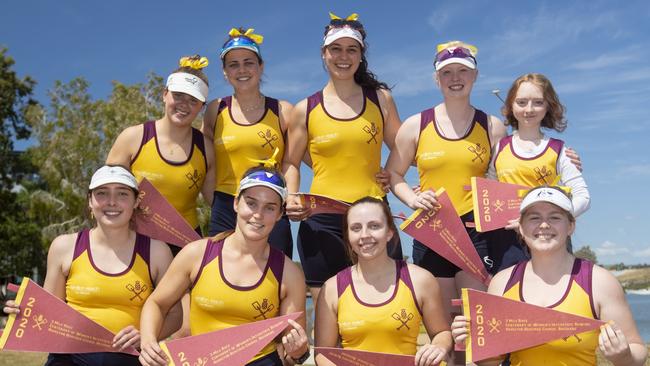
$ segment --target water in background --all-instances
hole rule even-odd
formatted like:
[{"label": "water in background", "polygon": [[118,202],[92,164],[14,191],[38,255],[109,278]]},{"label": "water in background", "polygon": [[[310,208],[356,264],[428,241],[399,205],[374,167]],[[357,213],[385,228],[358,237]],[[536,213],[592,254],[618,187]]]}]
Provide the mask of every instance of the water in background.
[{"label": "water in background", "polygon": [[631,309],[639,331],[641,336],[646,343],[646,344],[650,343],[650,295],[627,294],[626,297]]}]

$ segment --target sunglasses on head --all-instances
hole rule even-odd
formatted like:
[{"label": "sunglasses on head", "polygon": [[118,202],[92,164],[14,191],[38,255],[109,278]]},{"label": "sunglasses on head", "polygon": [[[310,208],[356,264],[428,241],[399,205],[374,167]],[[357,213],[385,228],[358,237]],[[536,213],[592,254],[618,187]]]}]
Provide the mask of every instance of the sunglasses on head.
[{"label": "sunglasses on head", "polygon": [[282,188],[286,188],[286,183],[284,179],[281,175],[270,172],[263,170],[259,170],[261,171],[256,171],[248,175],[243,179],[248,180],[253,180],[265,182],[269,183]]},{"label": "sunglasses on head", "polygon": [[354,29],[358,30],[362,30],[363,29],[363,25],[358,21],[354,20],[340,19],[333,19],[331,20],[330,21],[330,27],[340,27],[349,26]]},{"label": "sunglasses on head", "polygon": [[476,62],[476,60],[472,53],[468,48],[462,47],[457,47],[453,49],[446,49],[441,51],[437,54],[435,59],[435,63],[439,63],[451,58],[470,58]]}]

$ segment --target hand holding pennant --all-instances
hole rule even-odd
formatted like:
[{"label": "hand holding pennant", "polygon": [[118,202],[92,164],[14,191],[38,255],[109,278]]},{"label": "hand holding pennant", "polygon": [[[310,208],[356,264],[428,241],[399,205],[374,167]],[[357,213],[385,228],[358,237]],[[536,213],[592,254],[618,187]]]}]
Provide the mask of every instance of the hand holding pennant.
[{"label": "hand holding pennant", "polygon": [[421,209],[416,210],[411,216],[400,225],[401,230],[424,244],[431,249],[474,277],[487,284],[490,278],[465,228],[445,190],[442,188],[436,192],[437,199],[441,206],[437,211],[425,211]]},{"label": "hand holding pennant", "polygon": [[469,335],[466,341],[466,357],[467,361],[475,362],[526,348],[533,347],[554,340],[574,336],[580,333],[599,328],[605,322],[517,301],[471,289],[462,289],[462,295],[463,315],[470,320],[470,326]]},{"label": "hand holding pennant", "polygon": [[502,228],[507,225],[509,220],[517,219],[519,216],[519,209],[521,201],[519,194],[520,190],[528,190],[532,187],[501,182],[494,180],[477,177],[471,177],[471,187],[473,199],[473,209],[477,232],[484,232]]},{"label": "hand holding pennant", "polygon": [[[315,352],[326,357],[330,361],[338,366],[412,366],[415,362],[414,356],[383,353],[344,349],[338,348],[320,347],[316,347]],[[447,362],[443,361],[438,365],[445,366]]]},{"label": "hand holding pennant", "polygon": [[[112,346],[112,341],[115,335],[111,332],[75,310],[62,300],[51,294],[27,278],[25,278],[17,292],[16,302],[21,310],[20,314],[11,314],[0,338],[0,349],[24,351],[59,353],[120,352]],[[122,352],[134,355],[139,355],[133,347]]]},{"label": "hand holding pennant", "polygon": [[305,193],[298,193],[301,197],[302,205],[310,208],[311,211],[310,215],[320,214],[327,213],[344,214],[347,210],[350,205],[347,203],[324,196],[315,194]]},{"label": "hand holding pennant", "polygon": [[202,238],[164,197],[156,189],[145,177],[139,184],[140,207],[141,211],[135,217],[136,231],[149,237],[182,247],[191,242]]},{"label": "hand holding pennant", "polygon": [[295,320],[302,312],[290,314],[256,322],[194,336],[167,341],[160,342],[160,346],[167,355],[171,365],[183,365],[187,364],[198,365],[205,365],[242,366],[249,362],[261,349],[269,343],[288,326],[288,319]]}]

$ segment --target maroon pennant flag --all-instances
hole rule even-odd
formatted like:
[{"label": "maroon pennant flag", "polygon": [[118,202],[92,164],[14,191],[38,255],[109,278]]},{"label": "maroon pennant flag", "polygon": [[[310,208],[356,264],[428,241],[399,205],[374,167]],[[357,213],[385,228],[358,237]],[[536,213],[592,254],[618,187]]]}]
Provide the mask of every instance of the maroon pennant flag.
[{"label": "maroon pennant flag", "polygon": [[526,186],[500,182],[495,180],[477,177],[472,177],[471,182],[471,187],[473,199],[473,209],[477,232],[485,232],[505,227],[510,220],[518,218],[521,200],[519,192],[523,190],[528,190],[531,188]]}]

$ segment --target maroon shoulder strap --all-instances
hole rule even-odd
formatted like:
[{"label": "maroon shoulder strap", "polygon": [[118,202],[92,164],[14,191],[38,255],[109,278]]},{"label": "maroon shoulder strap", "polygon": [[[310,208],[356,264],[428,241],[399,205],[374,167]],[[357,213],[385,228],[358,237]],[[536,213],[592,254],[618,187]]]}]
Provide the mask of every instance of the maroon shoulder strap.
[{"label": "maroon shoulder strap", "polygon": [[372,88],[363,88],[363,91],[364,97],[371,101],[374,105],[375,104],[379,111],[382,118],[382,126],[384,122],[384,116],[382,112],[381,107],[378,96],[377,90]]},{"label": "maroon shoulder strap", "polygon": [[576,258],[576,263],[573,268],[572,273],[573,280],[582,288],[589,297],[589,299],[593,317],[597,319],[597,316],[593,300],[592,285],[592,278],[594,263],[586,259]]},{"label": "maroon shoulder strap", "polygon": [[82,253],[88,249],[89,245],[89,231],[88,229],[84,229],[78,233],[77,238],[75,244],[74,252],[73,256],[73,260],[79,257]]},{"label": "maroon shoulder strap", "polygon": [[207,157],[205,149],[204,138],[204,136],[202,132],[197,129],[193,127],[192,128],[192,137],[193,145],[197,147],[202,154],[204,162],[205,169],[206,171],[208,170],[207,163]]},{"label": "maroon shoulder strap", "polygon": [[561,140],[553,138],[550,138],[548,144],[548,148],[549,148],[553,150],[559,155],[561,151],[563,146],[564,146],[564,142]]},{"label": "maroon shoulder strap", "polygon": [[276,98],[265,97],[265,107],[266,109],[270,109],[276,116],[279,116],[279,102]]},{"label": "maroon shoulder strap", "polygon": [[131,160],[131,165],[136,161],[143,147],[147,142],[156,137],[155,121],[147,121],[142,124],[143,128],[143,136],[138,150],[134,156]]},{"label": "maroon shoulder strap", "polygon": [[339,296],[339,299],[347,287],[351,285],[352,281],[351,274],[351,267],[347,267],[336,274],[338,298]]},{"label": "maroon shoulder strap", "polygon": [[232,104],[232,96],[228,96],[221,98],[218,108],[217,113],[217,115],[221,113],[226,107],[230,108]]},{"label": "maroon shoulder strap", "polygon": [[499,141],[499,145],[498,150],[496,153],[497,156],[503,150],[505,146],[512,143],[512,135],[507,135],[509,136],[504,137]]},{"label": "maroon shoulder strap", "polygon": [[308,129],[309,121],[309,115],[312,110],[321,103],[322,103],[322,91],[319,91],[315,93],[308,97],[307,101],[306,120],[306,125]]},{"label": "maroon shoulder strap", "polygon": [[146,262],[149,267],[150,264],[150,243],[151,239],[147,236],[136,232],[135,252]]},{"label": "maroon shoulder strap", "polygon": [[212,239],[208,239],[202,260],[198,271],[195,279],[190,287],[190,289],[194,287],[198,280],[201,276],[203,268],[220,255],[223,247],[224,238],[218,241],[213,241]]},{"label": "maroon shoulder strap", "polygon": [[528,262],[529,261],[523,261],[516,264],[512,271],[509,279],[506,285],[504,290],[504,294],[518,283],[522,281],[525,269]]},{"label": "maroon shoulder strap", "polygon": [[414,302],[421,316],[422,315],[422,311],[418,302],[413,284],[410,275],[408,268],[408,264],[403,260],[397,260],[397,269],[399,272],[399,276],[402,281],[406,284],[410,291]]},{"label": "maroon shoulder strap", "polygon": [[421,118],[420,125],[420,134],[426,128],[428,124],[433,122],[435,119],[435,115],[434,108],[430,108],[430,109],[425,110],[420,113]]}]

